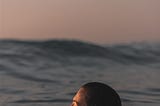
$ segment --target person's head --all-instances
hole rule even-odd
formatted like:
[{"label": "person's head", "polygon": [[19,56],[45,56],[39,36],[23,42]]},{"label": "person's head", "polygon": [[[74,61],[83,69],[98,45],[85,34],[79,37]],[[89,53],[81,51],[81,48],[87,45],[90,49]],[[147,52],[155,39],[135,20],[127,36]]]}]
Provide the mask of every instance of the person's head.
[{"label": "person's head", "polygon": [[113,89],[107,85],[102,83],[96,82],[92,82],[88,83],[82,86],[74,97],[73,99],[72,106],[121,106],[121,101],[119,96],[114,89]]}]

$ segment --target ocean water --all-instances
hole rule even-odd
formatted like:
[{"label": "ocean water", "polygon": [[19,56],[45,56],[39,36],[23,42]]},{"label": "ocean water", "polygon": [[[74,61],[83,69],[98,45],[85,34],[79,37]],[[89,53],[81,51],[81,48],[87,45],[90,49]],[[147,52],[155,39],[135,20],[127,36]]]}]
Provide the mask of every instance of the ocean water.
[{"label": "ocean water", "polygon": [[81,85],[91,81],[97,81],[105,83],[109,85],[115,89],[119,94],[121,98],[123,106],[160,106],[160,43],[154,43],[150,44],[148,43],[128,44],[106,45],[97,45],[84,42],[76,41],[59,40],[41,41],[27,41],[5,40],[1,40],[0,43],[0,106],[69,106],[75,93]]}]

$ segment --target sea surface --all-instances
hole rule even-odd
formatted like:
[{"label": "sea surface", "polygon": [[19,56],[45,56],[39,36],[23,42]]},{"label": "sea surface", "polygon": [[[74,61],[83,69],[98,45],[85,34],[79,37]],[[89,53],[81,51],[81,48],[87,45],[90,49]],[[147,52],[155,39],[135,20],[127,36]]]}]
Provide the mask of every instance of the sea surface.
[{"label": "sea surface", "polygon": [[38,41],[29,41],[7,40],[0,40],[0,106],[69,106],[75,93],[80,87],[82,85],[88,82],[97,81],[105,83],[109,85],[115,89],[119,94],[121,98],[123,106],[160,106],[160,43],[136,43],[126,44],[104,45],[99,45],[86,42],[70,40],[60,40]]}]

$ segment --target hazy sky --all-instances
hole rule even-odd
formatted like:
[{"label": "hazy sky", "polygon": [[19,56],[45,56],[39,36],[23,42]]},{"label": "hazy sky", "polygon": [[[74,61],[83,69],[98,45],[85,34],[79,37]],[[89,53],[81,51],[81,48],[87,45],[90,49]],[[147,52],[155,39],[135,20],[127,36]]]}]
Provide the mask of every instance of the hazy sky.
[{"label": "hazy sky", "polygon": [[160,40],[160,0],[0,0],[0,38],[18,38],[37,39],[58,38],[79,39],[83,40],[96,42],[101,43],[117,43],[122,42],[141,41],[145,41]]}]

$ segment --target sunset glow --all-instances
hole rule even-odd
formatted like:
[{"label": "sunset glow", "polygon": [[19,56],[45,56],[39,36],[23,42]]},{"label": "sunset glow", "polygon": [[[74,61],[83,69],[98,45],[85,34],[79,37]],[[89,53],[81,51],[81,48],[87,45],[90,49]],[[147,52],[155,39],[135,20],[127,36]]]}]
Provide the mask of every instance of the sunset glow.
[{"label": "sunset glow", "polygon": [[1,5],[0,10],[0,38],[7,38],[30,39],[52,39],[56,38],[71,39],[77,39],[96,42],[99,43],[117,43],[121,42],[142,41],[149,41],[160,40],[160,6],[159,7],[160,1],[158,0],[109,0],[111,1],[105,0],[99,0],[101,1],[95,0],[0,0]]}]

